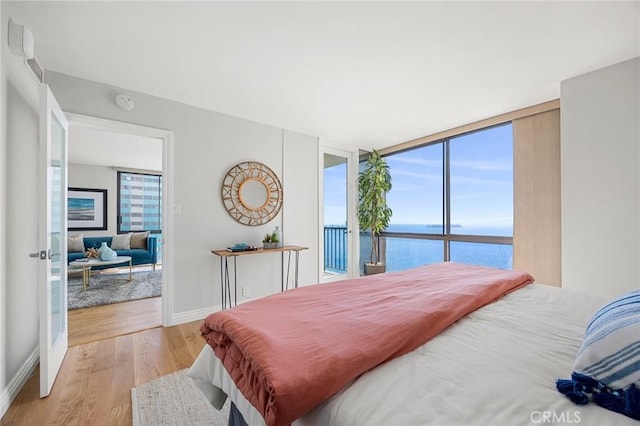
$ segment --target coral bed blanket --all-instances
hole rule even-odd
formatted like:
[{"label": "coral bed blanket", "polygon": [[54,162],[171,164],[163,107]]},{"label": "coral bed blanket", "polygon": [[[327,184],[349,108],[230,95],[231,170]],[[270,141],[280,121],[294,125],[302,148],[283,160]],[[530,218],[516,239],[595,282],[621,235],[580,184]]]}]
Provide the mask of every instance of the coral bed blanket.
[{"label": "coral bed blanket", "polygon": [[460,318],[509,292],[532,282],[534,278],[523,272],[502,270],[447,262],[400,272],[382,274],[345,281],[300,288],[246,303],[232,309],[211,314],[200,327],[201,334],[212,348],[242,393],[261,414],[268,426],[289,424],[341,389],[356,377],[380,364],[409,352],[423,344]]}]

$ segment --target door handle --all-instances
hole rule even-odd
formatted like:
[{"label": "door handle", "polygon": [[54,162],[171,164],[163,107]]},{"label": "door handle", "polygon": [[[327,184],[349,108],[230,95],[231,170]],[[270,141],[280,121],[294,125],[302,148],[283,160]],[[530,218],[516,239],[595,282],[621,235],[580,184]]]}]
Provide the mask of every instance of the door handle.
[{"label": "door handle", "polygon": [[29,257],[33,258],[37,258],[42,260],[46,260],[49,253],[49,255],[51,254],[51,250],[50,249],[48,254],[46,251],[42,250],[42,251],[31,253],[30,252]]}]

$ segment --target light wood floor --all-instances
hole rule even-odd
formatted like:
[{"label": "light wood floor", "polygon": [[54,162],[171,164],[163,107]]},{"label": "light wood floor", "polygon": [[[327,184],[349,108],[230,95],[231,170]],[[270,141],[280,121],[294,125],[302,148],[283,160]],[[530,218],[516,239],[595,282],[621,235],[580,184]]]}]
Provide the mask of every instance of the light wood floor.
[{"label": "light wood floor", "polygon": [[153,379],[190,366],[205,344],[198,331],[200,321],[167,328],[155,328],[139,332],[78,345],[69,349],[51,394],[47,398],[39,399],[39,369],[34,372],[1,421],[2,425],[131,425],[132,418],[130,389]]},{"label": "light wood floor", "polygon": [[161,297],[156,297],[126,302],[69,311],[68,315],[69,333],[69,346],[73,346],[148,329],[161,326],[162,322]]},{"label": "light wood floor", "polygon": [[68,315],[69,333],[69,349],[50,395],[43,399],[39,399],[39,368],[36,369],[1,420],[2,425],[130,425],[132,417],[130,392],[131,388],[156,378],[190,366],[205,344],[198,331],[200,321],[167,328],[161,328],[161,298],[157,297],[70,311]]}]

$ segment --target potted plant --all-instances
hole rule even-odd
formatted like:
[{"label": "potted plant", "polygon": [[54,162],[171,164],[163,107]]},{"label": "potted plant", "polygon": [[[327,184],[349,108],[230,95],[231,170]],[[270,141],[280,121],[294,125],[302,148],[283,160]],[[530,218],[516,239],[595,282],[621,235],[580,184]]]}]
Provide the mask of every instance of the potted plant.
[{"label": "potted plant", "polygon": [[264,249],[268,249],[277,248],[279,244],[279,239],[276,232],[275,231],[272,233],[266,234],[262,241]]},{"label": "potted plant", "polygon": [[392,211],[386,204],[386,194],[392,187],[389,167],[385,159],[381,157],[377,151],[373,150],[358,178],[359,203],[357,212],[360,229],[367,230],[371,233],[371,247],[370,262],[364,264],[365,275],[370,275],[385,272],[386,267],[380,260],[379,246],[378,241],[380,233],[389,225]]}]

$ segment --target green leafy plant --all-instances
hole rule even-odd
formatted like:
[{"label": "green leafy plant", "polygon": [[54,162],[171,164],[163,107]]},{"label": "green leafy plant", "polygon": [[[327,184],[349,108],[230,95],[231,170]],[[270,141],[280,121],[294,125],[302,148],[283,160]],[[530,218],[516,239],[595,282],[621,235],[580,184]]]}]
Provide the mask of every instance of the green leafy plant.
[{"label": "green leafy plant", "polygon": [[389,224],[392,214],[392,210],[386,205],[386,194],[392,187],[390,169],[385,159],[381,157],[377,151],[374,149],[371,155],[366,162],[363,170],[359,173],[357,182],[358,184],[359,198],[358,209],[357,213],[360,229],[370,231],[372,247],[370,257],[371,264],[378,264],[380,260],[379,248],[377,242],[379,235]]},{"label": "green leafy plant", "polygon": [[275,232],[266,234],[262,241],[264,243],[278,243],[279,241],[277,234]]}]

